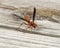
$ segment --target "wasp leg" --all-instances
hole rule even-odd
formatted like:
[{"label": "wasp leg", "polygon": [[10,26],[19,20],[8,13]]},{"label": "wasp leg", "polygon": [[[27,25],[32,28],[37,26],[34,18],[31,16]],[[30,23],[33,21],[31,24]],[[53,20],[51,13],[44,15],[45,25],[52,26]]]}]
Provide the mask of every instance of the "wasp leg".
[{"label": "wasp leg", "polygon": [[39,30],[40,28],[40,26],[38,24],[36,27],[36,30]]},{"label": "wasp leg", "polygon": [[26,31],[29,27],[30,28],[29,24],[26,28]]},{"label": "wasp leg", "polygon": [[19,25],[18,30],[23,24],[28,25],[24,22],[23,22]]},{"label": "wasp leg", "polygon": [[32,25],[30,28],[31,32],[32,30]]},{"label": "wasp leg", "polygon": [[26,31],[29,27],[30,31],[32,31],[32,26],[27,25],[29,26],[26,27]]},{"label": "wasp leg", "polygon": [[30,30],[31,32],[32,30],[32,26],[29,26]]}]

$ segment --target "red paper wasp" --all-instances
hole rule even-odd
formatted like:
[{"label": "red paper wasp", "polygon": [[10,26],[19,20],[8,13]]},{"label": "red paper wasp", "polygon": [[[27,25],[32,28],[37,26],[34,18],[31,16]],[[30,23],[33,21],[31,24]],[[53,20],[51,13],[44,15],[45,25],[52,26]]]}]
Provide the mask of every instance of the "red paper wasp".
[{"label": "red paper wasp", "polygon": [[23,19],[22,17],[15,14],[12,14],[16,16],[17,16],[21,19],[27,22],[28,23],[23,22],[19,25],[21,25],[25,24],[29,26],[25,29],[29,28],[32,29],[32,28],[36,28],[37,26],[37,24],[33,21],[35,21],[36,9],[37,8],[34,8],[32,21],[29,20],[31,19],[27,16],[23,16],[25,17]]}]

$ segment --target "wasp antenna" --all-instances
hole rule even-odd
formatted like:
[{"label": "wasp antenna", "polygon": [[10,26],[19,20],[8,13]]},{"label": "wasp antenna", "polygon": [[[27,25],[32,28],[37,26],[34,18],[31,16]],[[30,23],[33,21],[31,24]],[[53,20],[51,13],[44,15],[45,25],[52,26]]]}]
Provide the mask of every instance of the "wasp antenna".
[{"label": "wasp antenna", "polygon": [[33,17],[33,21],[34,23],[36,12],[36,8],[34,6]]},{"label": "wasp antenna", "polygon": [[27,21],[27,20],[16,14],[12,14],[12,15],[16,16],[25,21]]}]

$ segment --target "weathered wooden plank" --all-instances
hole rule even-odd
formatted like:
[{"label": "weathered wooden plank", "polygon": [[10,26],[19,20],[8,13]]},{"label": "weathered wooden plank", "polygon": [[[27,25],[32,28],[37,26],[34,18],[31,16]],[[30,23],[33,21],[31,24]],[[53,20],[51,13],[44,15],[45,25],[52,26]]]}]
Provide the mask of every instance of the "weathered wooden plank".
[{"label": "weathered wooden plank", "polygon": [[[39,30],[31,30],[33,31],[25,30],[24,26],[25,28],[25,25],[21,26],[22,27],[18,30],[16,30],[19,26],[22,21],[20,20],[21,21],[17,20],[19,21],[15,20],[18,18],[10,15],[13,11],[11,10],[12,11],[8,10],[5,10],[1,9],[0,12],[0,48],[60,48],[60,24],[58,23],[53,22],[46,20],[39,20],[37,21],[36,19],[36,22],[39,26],[40,24],[40,26]],[[6,7],[5,5],[4,7]],[[14,0],[14,1],[15,1],[16,0]],[[6,3],[6,2],[5,1],[5,3]],[[19,1],[19,3],[20,3],[20,2]],[[10,4],[10,3],[9,2],[9,4]],[[10,9],[10,8],[9,7],[9,9]]]}]

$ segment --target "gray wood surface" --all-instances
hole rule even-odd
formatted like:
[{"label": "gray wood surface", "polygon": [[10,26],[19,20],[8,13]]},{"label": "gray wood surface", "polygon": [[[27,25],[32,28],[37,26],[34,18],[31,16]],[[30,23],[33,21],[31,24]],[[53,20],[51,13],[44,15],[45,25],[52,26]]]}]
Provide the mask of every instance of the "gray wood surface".
[{"label": "gray wood surface", "polygon": [[[12,12],[13,14],[13,10],[11,10],[0,8],[0,48],[60,48],[60,23],[57,23],[46,20],[36,20],[35,22],[40,26],[39,30],[35,30],[29,31],[31,30],[25,30],[25,27],[27,26],[23,25],[19,28],[21,29],[16,30],[19,26],[21,22],[24,22],[20,20],[15,20],[18,18],[11,15]],[[11,5],[9,4],[11,3],[6,3],[7,1],[8,0],[2,1],[0,0],[2,4],[3,3],[7,4]],[[18,3],[14,4],[14,5],[18,5],[16,4]],[[12,6],[13,4],[14,3],[11,4]],[[15,0],[13,1],[16,2]],[[8,2],[10,2],[9,0]],[[34,0],[33,2],[35,2]],[[17,0],[17,1],[18,1],[19,0]],[[31,2],[31,1],[30,0],[30,2]],[[20,2],[19,1],[19,3],[20,3]],[[10,9],[10,8],[9,7],[9,9]]]},{"label": "gray wood surface", "polygon": [[[38,24],[39,26],[40,24],[40,28],[39,31],[35,31],[37,30],[34,31],[34,29],[32,32],[28,30],[25,30],[24,26],[26,25],[20,26],[22,27],[18,30],[16,30],[19,26],[21,21],[17,21],[12,18],[14,17],[4,14],[6,13],[1,13],[0,16],[0,20],[1,18],[0,23],[0,48],[60,48],[60,24],[52,22],[45,20],[37,22]],[[41,27],[41,25],[42,25],[42,26]],[[23,30],[23,28],[24,28],[24,29]],[[52,28],[53,28],[53,29],[52,30]]]}]

